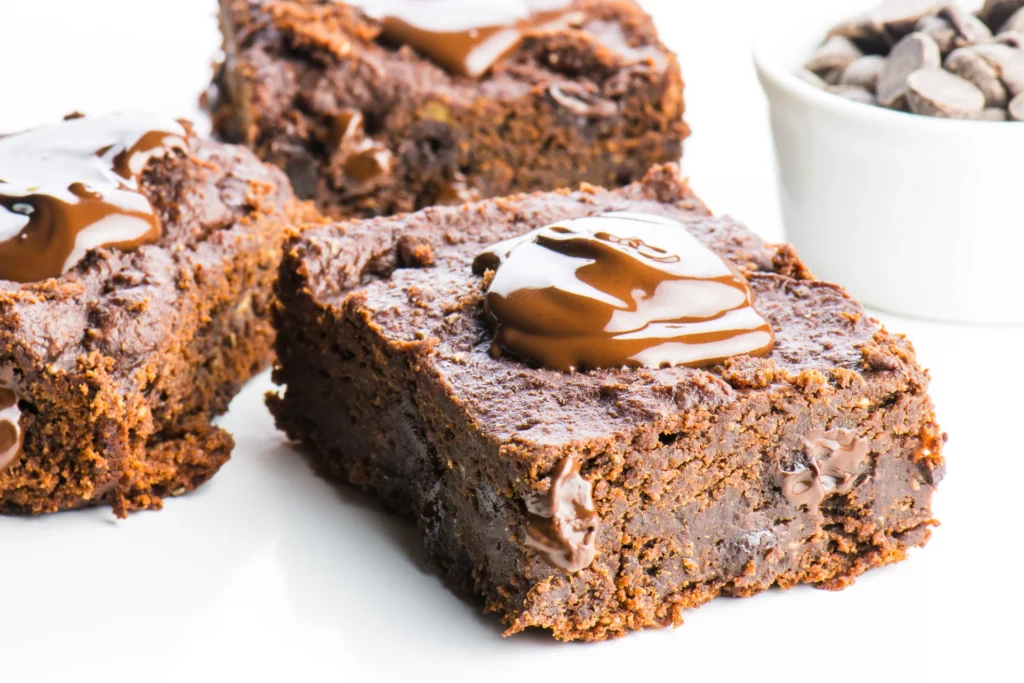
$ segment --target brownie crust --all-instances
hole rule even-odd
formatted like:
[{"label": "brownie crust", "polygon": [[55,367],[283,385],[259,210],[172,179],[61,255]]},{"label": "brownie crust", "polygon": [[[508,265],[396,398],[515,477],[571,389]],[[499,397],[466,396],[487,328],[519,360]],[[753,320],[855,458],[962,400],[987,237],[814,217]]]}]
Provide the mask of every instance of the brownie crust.
[{"label": "brownie crust", "polygon": [[0,472],[0,513],[35,514],[95,505],[110,505],[119,517],[132,510],[160,508],[162,498],[191,491],[211,477],[230,456],[233,438],[210,421],[223,411],[245,381],[272,361],[274,332],[269,322],[269,306],[285,226],[300,212],[283,173],[263,164],[246,149],[202,140],[189,133],[187,151],[177,150],[166,158],[149,162],[140,187],[160,215],[164,233],[158,242],[127,253],[105,247],[90,251],[79,265],[60,277],[33,284],[0,283],[0,367],[17,378],[24,443],[20,458]]},{"label": "brownie crust", "polygon": [[[210,103],[217,132],[226,139],[248,144],[263,158],[286,170],[300,198],[313,198],[322,210],[335,217],[390,215],[436,204],[460,204],[471,199],[578,185],[580,181],[616,186],[638,180],[652,164],[679,160],[688,129],[683,120],[683,85],[676,57],[659,42],[652,20],[631,0],[574,0],[579,20],[573,25],[532,35],[479,80],[450,74],[407,47],[396,47],[382,40],[380,24],[353,7],[331,0],[220,0],[226,59],[218,74]],[[383,152],[389,160],[385,171],[353,188],[344,170],[355,150]],[[363,119],[360,131],[340,131],[354,113]]]},{"label": "brownie crust", "polygon": [[[643,182],[615,192],[595,188],[510,198],[386,219],[314,228],[290,240],[282,265],[274,320],[279,331],[276,379],[288,388],[268,401],[277,421],[325,476],[366,489],[391,509],[418,524],[429,556],[456,586],[481,596],[513,634],[533,626],[548,629],[560,640],[601,640],[646,627],[679,625],[684,611],[723,595],[748,597],[774,586],[787,588],[803,582],[828,589],[844,588],[865,570],[904,559],[909,548],[926,543],[933,523],[930,498],[944,471],[941,434],[927,392],[928,379],[906,338],[888,333],[839,287],[813,279],[790,246],[766,244],[728,218],[712,217],[670,166],[652,170]],[[472,260],[488,245],[557,221],[608,211],[646,212],[678,219],[703,242],[747,272],[758,309],[776,330],[776,346],[766,358],[740,357],[707,369],[604,370],[572,374],[536,369],[487,353],[492,338],[481,313],[486,279],[471,275]],[[570,462],[593,487],[592,499],[597,515],[596,560],[575,574],[552,565],[530,542],[530,501],[549,493]],[[864,473],[827,493],[819,503],[802,507],[784,494],[793,472],[811,464],[807,439],[827,437],[863,444]]]}]

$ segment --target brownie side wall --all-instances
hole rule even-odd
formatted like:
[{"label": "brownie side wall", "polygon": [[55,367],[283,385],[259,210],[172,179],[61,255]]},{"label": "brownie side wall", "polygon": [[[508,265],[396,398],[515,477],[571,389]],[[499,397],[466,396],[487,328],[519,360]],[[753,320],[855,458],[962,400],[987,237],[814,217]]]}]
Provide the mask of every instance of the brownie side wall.
[{"label": "brownie side wall", "polygon": [[16,341],[4,339],[3,365],[14,370],[21,383],[21,427],[24,437],[21,457],[9,467],[0,471],[0,514],[35,514],[83,506],[102,499],[118,482],[120,467],[142,443],[132,435],[136,429],[147,429],[138,403],[124,400],[117,391],[104,358],[96,354],[81,358],[77,370],[41,370],[35,366],[32,355],[21,352]]},{"label": "brownie side wall", "polygon": [[[801,582],[839,589],[868,569],[903,559],[908,548],[927,541],[932,491],[941,475],[919,459],[935,431],[930,403],[920,387],[896,386],[887,378],[872,378],[866,387],[805,392],[796,377],[794,382],[753,394],[714,414],[698,410],[680,414],[676,424],[653,425],[587,463],[583,474],[594,484],[596,508],[605,524],[599,537],[599,555],[592,568],[570,577],[535,562],[523,564],[523,588],[499,607],[514,632],[536,626],[551,629],[558,638],[592,640],[618,636],[637,628],[681,624],[684,611],[721,595],[752,596],[775,585],[788,588]],[[850,495],[833,495],[824,501],[821,518],[793,507],[781,496],[779,467],[792,468],[801,453],[800,440],[812,427],[847,427],[872,440],[872,466],[868,476]]]},{"label": "brownie side wall", "polygon": [[456,411],[447,411],[446,398],[416,364],[420,345],[384,345],[354,299],[340,318],[335,308],[323,308],[310,299],[301,275],[289,274],[285,267],[278,288],[281,304],[276,313],[278,358],[274,380],[287,386],[282,396],[271,396],[268,402],[280,428],[303,445],[314,468],[324,477],[370,491],[385,507],[420,526],[428,556],[442,568],[453,587],[495,598],[492,574],[512,577],[517,574],[516,560],[520,553],[513,529],[521,521],[518,504],[510,492],[516,474],[500,460],[498,443],[489,443]]}]

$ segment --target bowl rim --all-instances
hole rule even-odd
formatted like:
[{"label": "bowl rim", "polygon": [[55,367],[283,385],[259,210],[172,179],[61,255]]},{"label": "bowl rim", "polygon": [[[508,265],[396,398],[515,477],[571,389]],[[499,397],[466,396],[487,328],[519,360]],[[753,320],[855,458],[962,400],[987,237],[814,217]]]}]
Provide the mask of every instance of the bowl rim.
[{"label": "bowl rim", "polygon": [[[795,30],[785,13],[776,12],[762,12],[753,41],[753,61],[763,87],[770,96],[769,85],[810,107],[828,111],[836,116],[850,120],[872,123],[913,132],[928,131],[952,135],[976,135],[984,137],[995,135],[1018,135],[1024,133],[1024,121],[986,121],[939,118],[892,110],[884,107],[855,102],[817,88],[801,79],[797,74],[800,65],[786,64],[786,60],[779,55],[781,45],[804,41],[806,31]],[[816,33],[807,37],[806,42],[809,46],[816,40],[823,40],[830,26],[843,19],[847,14],[837,13],[832,24],[817,27]],[[835,3],[840,12],[843,3]]]}]

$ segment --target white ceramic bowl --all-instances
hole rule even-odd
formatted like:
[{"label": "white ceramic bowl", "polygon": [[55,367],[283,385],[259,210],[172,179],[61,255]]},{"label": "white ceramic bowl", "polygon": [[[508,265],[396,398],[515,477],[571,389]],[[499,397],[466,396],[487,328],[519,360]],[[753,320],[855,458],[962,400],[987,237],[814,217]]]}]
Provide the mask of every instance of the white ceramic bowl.
[{"label": "white ceramic bowl", "polygon": [[969,323],[1024,323],[1024,131],[1024,124],[942,120],[902,113],[856,103],[819,90],[794,75],[831,26],[849,15],[849,3],[805,3],[799,17],[780,12],[762,23],[755,47],[755,63],[769,101],[780,174],[783,216],[787,234],[817,276],[840,284],[873,308],[920,318]]}]

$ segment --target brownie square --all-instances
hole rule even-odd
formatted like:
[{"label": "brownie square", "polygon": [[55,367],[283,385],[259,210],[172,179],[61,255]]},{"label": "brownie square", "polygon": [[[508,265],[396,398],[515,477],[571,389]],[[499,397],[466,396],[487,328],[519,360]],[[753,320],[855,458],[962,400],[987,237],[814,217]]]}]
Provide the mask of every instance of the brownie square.
[{"label": "brownie square", "polygon": [[[642,182],[615,191],[593,188],[499,199],[392,218],[316,227],[291,240],[282,263],[275,317],[279,363],[274,375],[287,389],[269,400],[277,421],[325,476],[368,490],[386,506],[418,524],[429,556],[456,586],[474,592],[516,633],[533,626],[548,629],[559,639],[601,640],[636,629],[681,624],[683,612],[719,596],[751,596],[768,588],[806,583],[837,590],[868,569],[904,559],[909,547],[926,543],[933,521],[929,501],[944,471],[939,430],[927,392],[928,379],[907,339],[887,332],[838,286],[813,279],[790,246],[766,244],[733,220],[711,216],[672,166],[654,168]],[[746,274],[758,309],[775,331],[775,346],[766,357],[739,356],[706,368],[618,369],[571,373],[532,368],[514,359],[489,353],[493,337],[482,310],[487,277],[473,274],[474,257],[496,242],[563,220],[615,211],[670,217]]]},{"label": "brownie square", "polygon": [[268,314],[285,226],[299,211],[283,172],[263,164],[247,149],[199,139],[186,125],[180,145],[138,169],[138,189],[158,217],[163,231],[158,240],[129,251],[113,247],[92,248],[64,274],[24,283],[0,279],[0,392],[3,426],[18,432],[0,457],[0,513],[39,513],[106,504],[120,517],[133,510],[160,507],[162,498],[192,490],[212,476],[231,455],[232,436],[212,424],[246,380],[272,362],[274,334]]},{"label": "brownie square", "polygon": [[[210,102],[217,132],[224,138],[249,145],[263,158],[286,170],[299,197],[315,199],[321,210],[336,217],[389,215],[437,204],[459,204],[473,199],[591,183],[615,186],[638,180],[652,164],[680,160],[682,140],[690,133],[683,120],[683,85],[676,57],[660,43],[651,19],[631,0],[576,0],[564,3],[564,19],[529,30],[515,48],[477,78],[455,73],[382,30],[383,23],[354,5],[336,0],[220,0],[225,57]],[[476,12],[491,6],[480,2]]]}]

